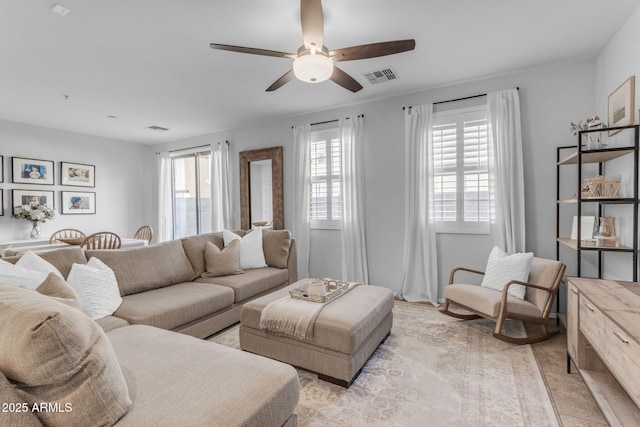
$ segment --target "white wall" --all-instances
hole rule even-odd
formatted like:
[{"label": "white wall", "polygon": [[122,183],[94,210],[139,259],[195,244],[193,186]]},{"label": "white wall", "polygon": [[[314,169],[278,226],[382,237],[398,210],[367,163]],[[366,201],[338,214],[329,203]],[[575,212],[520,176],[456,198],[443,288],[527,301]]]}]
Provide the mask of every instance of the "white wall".
[{"label": "white wall", "polygon": [[[0,183],[4,196],[4,216],[0,216],[0,241],[29,238],[30,224],[26,221],[12,218],[12,189],[40,190],[55,191],[55,208],[60,212],[61,191],[88,191],[96,193],[96,215],[60,215],[57,220],[49,221],[42,225],[42,238],[48,238],[52,232],[61,228],[77,228],[87,233],[102,231],[113,231],[124,237],[132,236],[138,227],[156,220],[150,189],[156,187],[152,182],[152,170],[155,160],[154,149],[148,146],[22,124],[0,120],[0,155],[4,155],[4,183]],[[51,186],[20,184],[13,184],[11,177],[11,156],[55,161],[55,185]],[[60,161],[95,165],[96,180],[95,188],[60,186]]]},{"label": "white wall", "polygon": [[[285,226],[289,228],[289,220],[294,207],[291,203],[292,126],[365,114],[366,160],[366,225],[370,283],[388,287],[397,292],[401,287],[404,219],[404,113],[401,107],[451,99],[515,87],[520,87],[524,142],[527,249],[542,257],[555,258],[555,178],[556,146],[576,143],[568,130],[570,122],[592,114],[594,110],[595,63],[592,59],[578,62],[546,65],[514,73],[337,109],[290,117],[163,145],[162,150],[182,148],[226,140],[230,142],[232,193],[235,216],[235,226],[239,226],[238,153],[244,150],[280,145],[284,146]],[[440,278],[441,286],[445,284],[450,269],[460,264],[483,269],[491,246],[489,236],[440,234],[438,238]],[[340,232],[315,230],[312,234],[310,276],[320,277],[340,275]]]},{"label": "white wall", "polygon": [[[637,53],[640,36],[640,7],[629,18],[625,24],[610,41],[596,60],[596,111],[600,117],[606,120],[608,113],[608,96],[632,75],[636,76],[635,95],[635,108],[634,113],[635,123],[639,122],[640,113],[638,107],[640,88],[640,57]],[[630,254],[617,254],[607,253],[605,257],[603,277],[620,280],[632,280],[632,259]],[[622,234],[622,243],[631,246],[632,242],[632,231],[633,219],[630,206],[610,206],[605,211],[605,215],[617,217],[618,232]],[[619,161],[611,162],[605,170],[605,175],[621,175],[627,179],[632,176],[633,166],[629,159],[620,159]],[[626,190],[630,192],[630,185],[626,185]]]}]

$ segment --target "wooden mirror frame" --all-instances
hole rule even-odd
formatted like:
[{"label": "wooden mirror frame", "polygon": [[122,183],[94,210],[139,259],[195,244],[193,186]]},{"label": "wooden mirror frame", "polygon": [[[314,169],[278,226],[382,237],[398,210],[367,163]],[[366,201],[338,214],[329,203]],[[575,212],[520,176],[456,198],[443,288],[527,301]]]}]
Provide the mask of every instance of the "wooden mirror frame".
[{"label": "wooden mirror frame", "polygon": [[239,153],[240,161],[240,197],[241,219],[241,228],[247,230],[251,228],[250,219],[251,214],[250,173],[250,162],[265,160],[272,160],[272,212],[273,216],[272,223],[273,230],[284,229],[283,171],[283,146],[267,148],[245,151]]}]

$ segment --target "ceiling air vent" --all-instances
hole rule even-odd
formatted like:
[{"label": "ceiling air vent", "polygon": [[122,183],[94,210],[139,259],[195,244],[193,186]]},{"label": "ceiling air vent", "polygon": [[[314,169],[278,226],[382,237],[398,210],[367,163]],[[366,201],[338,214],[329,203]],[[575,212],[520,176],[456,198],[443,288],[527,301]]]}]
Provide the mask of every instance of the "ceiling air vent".
[{"label": "ceiling air vent", "polygon": [[148,129],[160,132],[168,131],[169,129],[162,127],[154,125],[153,126],[149,126]]},{"label": "ceiling air vent", "polygon": [[377,84],[397,79],[397,75],[393,69],[389,67],[384,69],[378,70],[365,74],[365,76],[371,84]]}]

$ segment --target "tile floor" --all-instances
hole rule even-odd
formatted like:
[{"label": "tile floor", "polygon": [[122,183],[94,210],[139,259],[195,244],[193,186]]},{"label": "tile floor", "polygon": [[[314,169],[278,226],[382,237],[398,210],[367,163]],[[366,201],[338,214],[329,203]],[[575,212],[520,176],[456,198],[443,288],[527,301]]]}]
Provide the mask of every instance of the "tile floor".
[{"label": "tile floor", "polygon": [[566,351],[567,345],[565,327],[555,326],[555,319],[552,319],[552,327],[560,328],[560,332],[549,340],[533,345],[534,352],[538,361],[544,379],[551,396],[560,424],[564,427],[596,427],[608,425],[577,370],[572,366],[571,375],[566,372]]}]

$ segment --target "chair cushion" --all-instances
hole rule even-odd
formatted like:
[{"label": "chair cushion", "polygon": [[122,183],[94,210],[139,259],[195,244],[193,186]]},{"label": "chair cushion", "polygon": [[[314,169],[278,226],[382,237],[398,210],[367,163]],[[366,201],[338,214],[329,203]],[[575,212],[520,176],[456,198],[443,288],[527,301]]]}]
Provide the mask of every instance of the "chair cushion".
[{"label": "chair cushion", "polygon": [[[533,253],[518,253],[509,255],[504,252],[498,247],[494,247],[489,256],[483,279],[481,286],[501,292],[505,285],[512,280],[517,280],[523,282],[527,282],[529,272],[533,257]],[[513,284],[508,289],[508,294],[520,299],[524,299],[526,291],[525,285]]]},{"label": "chair cushion", "polygon": [[[109,340],[97,324],[80,311],[33,291],[15,286],[0,285],[0,365],[0,371],[15,385],[17,394],[32,407],[34,403],[50,402],[62,404],[62,411],[43,411],[36,414],[45,425],[112,425],[126,412],[131,404],[126,383],[116,356]],[[64,411],[66,403],[72,405],[69,412]]]},{"label": "chair cushion", "polygon": [[[561,262],[547,259],[534,257],[530,270],[528,282],[551,289],[554,284],[563,265]],[[550,296],[549,292],[529,287],[528,286],[526,293],[525,299],[531,302],[535,305],[543,312]]]},{"label": "chair cushion", "polygon": [[142,293],[124,296],[122,304],[114,314],[114,316],[124,319],[132,324],[143,324],[166,329],[172,329],[232,306],[234,295],[233,290],[223,286],[219,286],[203,283],[188,282],[152,290]]},{"label": "chair cushion", "polygon": [[[495,318],[499,315],[502,293],[492,289],[473,284],[452,284],[445,287],[445,298],[451,302],[456,303],[489,316]],[[507,300],[507,311],[511,313],[535,317],[541,317],[542,311],[531,302],[508,295]]]}]

